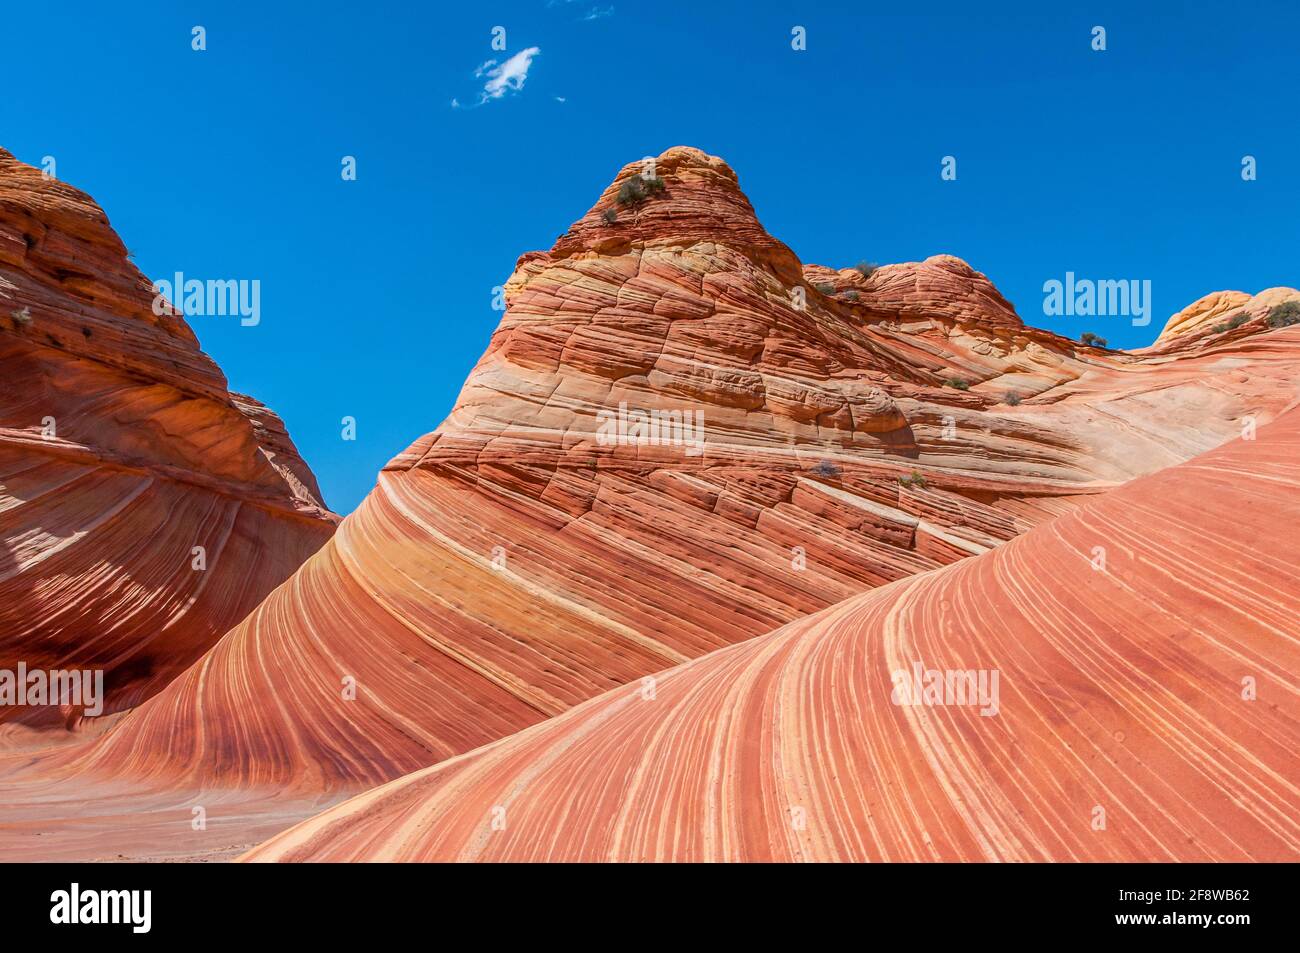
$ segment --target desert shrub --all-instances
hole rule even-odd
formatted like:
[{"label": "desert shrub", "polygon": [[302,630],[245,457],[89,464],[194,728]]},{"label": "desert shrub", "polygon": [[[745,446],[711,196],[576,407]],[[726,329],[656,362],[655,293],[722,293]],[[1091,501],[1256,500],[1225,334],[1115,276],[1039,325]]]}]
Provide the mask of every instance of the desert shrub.
[{"label": "desert shrub", "polygon": [[617,212],[614,207],[610,207],[602,213],[602,218],[606,224],[614,224],[617,220]]},{"label": "desert shrub", "polygon": [[1212,326],[1211,330],[1215,333],[1223,333],[1241,326],[1250,320],[1252,317],[1243,311],[1238,313],[1227,321]]},{"label": "desert shrub", "polygon": [[838,479],[842,474],[842,470],[830,460],[822,459],[812,468],[811,472],[815,475],[823,478],[832,479]]},{"label": "desert shrub", "polygon": [[1270,310],[1267,316],[1267,323],[1270,328],[1282,328],[1300,323],[1300,300],[1290,300],[1276,306]]},{"label": "desert shrub", "polygon": [[909,475],[898,477],[900,485],[909,487],[926,488],[928,484],[924,475],[914,469]]},{"label": "desert shrub", "polygon": [[845,300],[852,302],[858,301],[860,296],[856,290],[850,290],[845,292],[843,296]]},{"label": "desert shrub", "polygon": [[1020,394],[1015,391],[1008,391],[1004,397],[1004,401],[1007,405],[1014,406],[1018,406],[1021,402],[1022,399]]},{"label": "desert shrub", "polygon": [[647,178],[641,175],[636,175],[623,183],[618,193],[617,202],[621,205],[634,204],[644,200],[662,191],[665,186],[664,180],[658,176]]},{"label": "desert shrub", "polygon": [[879,266],[863,259],[853,266],[864,278],[869,278],[877,270]]},{"label": "desert shrub", "polygon": [[817,283],[812,286],[819,292],[828,295],[834,293],[835,287],[833,283]]},{"label": "desert shrub", "polygon": [[967,381],[959,378],[952,378],[945,381],[945,385],[956,389],[964,391],[968,390],[970,385]]}]

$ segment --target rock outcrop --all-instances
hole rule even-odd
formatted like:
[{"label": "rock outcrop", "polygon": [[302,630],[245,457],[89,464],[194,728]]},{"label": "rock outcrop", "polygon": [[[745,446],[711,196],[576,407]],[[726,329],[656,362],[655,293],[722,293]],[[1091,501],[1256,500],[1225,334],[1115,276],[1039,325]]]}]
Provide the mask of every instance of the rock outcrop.
[{"label": "rock outcrop", "polygon": [[1276,307],[1290,301],[1300,302],[1300,290],[1288,287],[1274,287],[1252,296],[1239,291],[1218,291],[1205,296],[1170,317],[1154,344],[1153,350],[1175,347],[1198,346],[1222,334],[1237,332],[1237,336],[1246,336],[1262,329],[1270,312]]},{"label": "rock outcrop", "polygon": [[202,660],[112,732],[78,767],[171,784],[273,785],[316,792],[377,783],[507,736],[604,691],[767,631],[869,589],[986,552],[1130,478],[1179,462],[1240,433],[1247,414],[1263,423],[1297,396],[1294,342],[1246,351],[1223,349],[1150,364],[1025,327],[987,278],[951,255],[881,269],[870,276],[801,266],[790,250],[764,232],[726,164],[697,150],[676,147],[655,162],[664,187],[620,204],[643,166],[630,164],[550,252],[524,255],[506,286],[508,310],[446,423],[396,457],[336,537]]},{"label": "rock outcrop", "polygon": [[874,590],[760,638],[721,650],[657,676],[651,687],[625,685],[541,725],[359,796],[270,840],[246,858],[258,861],[1293,861],[1300,857],[1300,684],[1294,624],[1300,609],[1300,562],[1288,557],[1300,515],[1300,409],[1247,438],[1124,486],[983,555]]},{"label": "rock outcrop", "polygon": [[[0,149],[0,541],[0,670],[101,669],[106,715],[134,706],[160,689],[215,643],[329,538],[337,519],[324,508],[314,479],[276,415],[249,397],[233,394],[181,316],[154,313],[152,284],[136,269],[101,209],[84,193],[47,177]],[[0,705],[0,720],[39,726],[77,723],[87,705]]]}]

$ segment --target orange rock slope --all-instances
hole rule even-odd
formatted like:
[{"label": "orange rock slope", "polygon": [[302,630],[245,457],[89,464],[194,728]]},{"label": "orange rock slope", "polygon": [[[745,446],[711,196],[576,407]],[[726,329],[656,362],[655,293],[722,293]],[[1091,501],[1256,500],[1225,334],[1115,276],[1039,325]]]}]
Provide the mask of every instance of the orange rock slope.
[{"label": "orange rock slope", "polygon": [[[132,707],[169,683],[330,537],[335,518],[324,509],[314,479],[276,416],[253,399],[229,393],[223,376],[180,316],[154,315],[151,284],[132,264],[103,212],[88,196],[0,152],[0,472],[0,669],[103,669],[106,714]],[[3,706],[0,719],[38,726],[76,722],[84,707]]]},{"label": "orange rock slope", "polygon": [[[1300,563],[1290,555],[1300,515],[1300,409],[1257,433],[1118,489],[983,555],[876,589],[776,631],[675,668],[646,683],[615,689],[555,719],[359,796],[268,841],[249,860],[986,861],[1296,860],[1300,855],[1300,649],[1294,628],[1300,607]],[[941,673],[945,692],[930,694],[931,670]]]},{"label": "orange rock slope", "polygon": [[1181,462],[1240,433],[1247,415],[1264,424],[1298,396],[1295,337],[1290,331],[1239,335],[1148,356],[1089,349],[1024,325],[986,277],[950,255],[885,267],[870,276],[806,266],[761,227],[726,163],[693,149],[673,148],[655,160],[664,188],[623,204],[643,166],[630,164],[550,252],[523,255],[506,287],[508,310],[446,423],[390,462],[373,492],[331,541],[202,660],[70,765],[80,776],[125,776],[155,785],[341,790],[381,782],[505,737],[614,687],[765,632],[866,590],[985,553],[1133,477]]}]

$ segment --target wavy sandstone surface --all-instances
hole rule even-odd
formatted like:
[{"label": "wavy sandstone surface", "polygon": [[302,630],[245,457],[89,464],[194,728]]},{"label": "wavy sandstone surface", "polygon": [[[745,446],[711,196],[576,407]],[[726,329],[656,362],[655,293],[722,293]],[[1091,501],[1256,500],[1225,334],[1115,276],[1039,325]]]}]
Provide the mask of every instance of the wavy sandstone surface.
[{"label": "wavy sandstone surface", "polygon": [[[1250,335],[1148,359],[1085,347],[1024,325],[986,277],[950,255],[882,268],[870,276],[807,266],[761,227],[729,166],[697,150],[675,147],[656,159],[665,188],[636,203],[617,199],[643,166],[630,164],[550,252],[524,255],[506,286],[508,310],[447,421],[388,464],[371,495],[331,541],[204,658],[121,724],[74,767],[169,785],[274,786],[315,792],[369,786],[473,749],[560,713],[603,691],[773,629],[866,590],[986,552],[1133,477],[1185,460],[1239,434],[1247,414],[1264,423],[1298,396],[1295,340],[1283,332]],[[659,410],[693,424],[685,439],[619,441],[618,426],[639,433],[636,414]]]},{"label": "wavy sandstone surface", "polygon": [[[446,422],[388,463],[370,496],[329,541],[189,669],[91,743],[39,756],[0,758],[0,851],[18,856],[108,857],[241,849],[343,797],[442,762],[525,731],[608,692],[705,655],[710,667],[764,634],[871,591],[903,591],[951,576],[984,584],[977,566],[1003,566],[1017,538],[1041,539],[1145,475],[1163,472],[1272,420],[1300,397],[1300,330],[1248,322],[1230,331],[1179,335],[1172,343],[1132,354],[1088,347],[1025,325],[987,277],[950,255],[862,272],[806,265],[761,227],[733,172],[721,159],[679,146],[656,158],[662,188],[638,184],[642,163],[630,164],[550,251],[524,254],[505,287],[508,309]],[[973,588],[929,611],[933,639],[955,638],[956,612],[990,611],[1011,596]],[[208,832],[190,830],[195,805],[213,810]],[[573,792],[552,804],[559,820],[575,801]],[[826,723],[828,745],[853,727]]]},{"label": "wavy sandstone surface", "polygon": [[[258,861],[579,861],[1019,861],[1296,860],[1300,855],[1300,647],[1294,627],[1300,608],[1300,562],[1290,557],[1300,514],[1300,411],[1292,411],[1257,434],[1125,486],[980,556],[874,590],[779,630],[674,668],[645,685],[617,688],[544,724],[364,794],[280,835],[246,857]],[[980,704],[954,693],[944,704],[898,704],[915,667],[987,673]]]},{"label": "wavy sandstone surface", "polygon": [[[129,708],[158,691],[217,641],[330,537],[335,518],[324,509],[313,477],[276,415],[255,401],[228,391],[224,377],[180,316],[154,314],[151,284],[134,266],[103,212],[88,196],[0,152],[0,530],[0,670],[86,668],[104,670],[105,714]],[[0,720],[42,726],[77,722],[84,707],[4,706]],[[202,569],[196,569],[195,547],[202,547]]]}]

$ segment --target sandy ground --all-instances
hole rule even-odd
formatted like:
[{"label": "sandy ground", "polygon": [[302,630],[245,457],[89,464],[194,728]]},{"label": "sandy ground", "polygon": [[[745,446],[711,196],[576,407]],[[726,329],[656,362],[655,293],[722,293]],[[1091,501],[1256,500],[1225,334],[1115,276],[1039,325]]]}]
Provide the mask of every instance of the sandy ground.
[{"label": "sandy ground", "polygon": [[355,791],[305,797],[272,790],[228,791],[160,791],[83,777],[44,778],[39,775],[40,755],[12,751],[0,755],[0,862],[227,862],[282,830],[329,807]]}]

